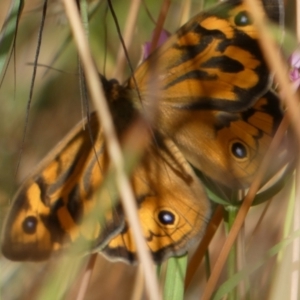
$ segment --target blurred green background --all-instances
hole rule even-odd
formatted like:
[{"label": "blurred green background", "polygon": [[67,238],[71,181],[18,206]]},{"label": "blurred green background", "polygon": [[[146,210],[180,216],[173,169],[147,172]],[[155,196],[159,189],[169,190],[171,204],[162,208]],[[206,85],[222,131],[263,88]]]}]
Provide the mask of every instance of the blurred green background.
[{"label": "blurred green background", "polygon": [[[30,0],[25,3],[18,30],[15,48],[0,88],[0,219],[1,225],[9,204],[22,180],[32,172],[38,163],[64,136],[82,117],[82,100],[80,96],[78,69],[78,60],[75,48],[71,40],[68,24],[60,1],[49,1],[48,10],[43,34],[39,64],[30,111],[27,110],[33,67],[42,12],[42,1]],[[124,79],[129,75],[128,68],[116,71],[116,59],[120,43],[114,24],[105,1],[89,1],[90,10],[94,12],[90,21],[90,43],[99,71],[110,78],[115,74]],[[139,288],[139,274],[136,267],[128,266],[122,263],[112,263],[99,256],[91,285],[86,299],[131,299],[134,288]],[[48,264],[20,263],[12,263],[0,257],[0,300],[23,299],[39,299],[39,289],[45,277],[51,270]],[[254,261],[281,238],[287,202],[285,200],[288,187],[272,203],[258,232],[252,239],[248,249],[248,261]],[[132,44],[127,48],[133,65],[136,66],[141,56],[143,43],[150,40],[155,26],[146,10],[146,6],[156,21],[163,1],[146,0],[140,6],[137,22],[134,28]],[[270,275],[276,262],[272,260],[252,278],[252,286],[258,290],[257,295],[267,295],[270,291]],[[180,21],[186,1],[172,1],[167,17],[165,28],[173,33],[180,25]],[[130,1],[116,0],[113,3],[121,28],[124,29],[130,10]],[[263,204],[251,210],[247,223],[246,234],[254,228],[261,213],[267,204]],[[211,246],[212,259],[215,257],[224,238],[223,228],[221,227]],[[190,299],[196,299],[194,295],[199,296],[199,290],[206,279],[202,268],[194,283],[196,294],[191,294]],[[2,26],[11,0],[1,0],[0,5],[0,26]],[[191,16],[201,10],[204,3],[191,0]],[[26,129],[25,143],[20,157],[27,113],[29,117]],[[75,299],[70,294],[66,299]],[[51,293],[48,299],[54,299]],[[57,61],[52,60],[58,55]],[[210,5],[209,0],[204,5]],[[21,164],[17,170],[19,160]]]}]

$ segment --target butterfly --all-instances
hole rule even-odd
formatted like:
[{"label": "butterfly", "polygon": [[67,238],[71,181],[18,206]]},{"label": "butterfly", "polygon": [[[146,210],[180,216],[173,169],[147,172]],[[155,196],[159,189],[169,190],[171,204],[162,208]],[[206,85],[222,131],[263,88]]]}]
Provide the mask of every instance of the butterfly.
[{"label": "butterfly", "polygon": [[[171,256],[185,254],[190,247],[201,239],[210,216],[210,205],[204,188],[194,171],[196,169],[220,184],[235,190],[249,187],[283,117],[278,97],[270,88],[270,75],[258,43],[258,33],[254,26],[247,6],[241,1],[227,1],[197,15],[182,27],[138,67],[133,77],[122,85],[113,80],[101,78],[118,136],[121,140],[139,116],[151,121],[151,141],[130,176],[131,184],[135,195],[143,233],[154,261],[158,263]],[[7,217],[2,235],[2,254],[12,260],[45,260],[53,254],[78,242],[88,243],[89,248],[84,251],[99,251],[108,257],[132,262],[136,261],[136,247],[127,218],[123,211],[119,196],[114,187],[109,187],[105,178],[110,169],[110,162],[103,133],[96,114],[92,113],[86,120],[88,130],[83,130],[81,123],[57,145],[19,189]],[[280,165],[281,159],[274,163],[274,170]]]}]

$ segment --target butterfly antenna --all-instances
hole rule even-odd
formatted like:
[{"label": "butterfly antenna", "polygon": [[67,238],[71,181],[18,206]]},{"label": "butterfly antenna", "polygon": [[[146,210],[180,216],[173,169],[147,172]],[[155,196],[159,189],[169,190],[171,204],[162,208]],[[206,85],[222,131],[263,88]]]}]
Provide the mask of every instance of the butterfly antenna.
[{"label": "butterfly antenna", "polygon": [[149,18],[156,27],[157,23],[153,16],[152,15],[147,4],[145,0],[142,0],[142,3]]},{"label": "butterfly antenna", "polygon": [[134,75],[134,71],[132,66],[126,46],[123,38],[122,35],[117,17],[113,8],[112,4],[110,0],[108,0],[108,5],[115,23],[117,31],[121,44],[123,48],[126,59],[127,60],[131,75],[133,79],[134,85],[136,89],[139,101],[142,103],[142,100],[140,92],[136,79]]},{"label": "butterfly antenna", "polygon": [[42,38],[45,22],[46,17],[48,0],[44,0],[42,14],[41,23],[38,34],[36,53],[34,61],[34,64],[32,77],[30,89],[29,98],[27,102],[26,114],[25,123],[21,145],[21,147],[18,160],[15,174],[17,174],[19,167],[21,163],[21,159],[24,148],[27,131],[28,127],[29,119],[29,114],[31,106],[34,87],[38,62],[41,46]]},{"label": "butterfly antenna", "polygon": [[103,59],[103,68],[102,72],[105,77],[106,71],[106,67],[107,53],[108,37],[107,20],[108,10],[107,6],[106,6],[104,14],[104,41],[105,45]]}]

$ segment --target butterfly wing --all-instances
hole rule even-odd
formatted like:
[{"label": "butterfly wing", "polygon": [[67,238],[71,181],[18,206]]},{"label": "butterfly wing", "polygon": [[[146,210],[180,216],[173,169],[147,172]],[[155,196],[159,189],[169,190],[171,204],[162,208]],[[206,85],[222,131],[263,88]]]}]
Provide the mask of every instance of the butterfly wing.
[{"label": "butterfly wing", "polygon": [[[82,130],[80,123],[59,147],[45,160],[34,174],[20,188],[14,200],[6,221],[3,232],[1,245],[3,254],[11,260],[30,260],[35,261],[47,259],[50,255],[75,243],[86,246],[74,250],[86,252],[101,250],[112,258],[122,258],[128,261],[134,261],[136,257],[136,248],[115,188],[109,188],[107,184],[96,193],[103,182],[103,177],[109,167],[109,162],[102,133],[95,112],[90,119],[90,132]],[[200,183],[176,147],[169,141],[160,140],[157,135],[154,146],[152,143],[146,151],[141,163],[134,172],[132,176],[132,183],[138,206],[138,212],[146,240],[155,260],[160,261],[168,255],[184,253],[190,243],[202,235],[209,212],[208,201]],[[127,239],[131,242],[119,243]],[[119,114],[123,114],[123,110],[118,110]],[[118,241],[117,247],[114,241]]]},{"label": "butterfly wing", "polygon": [[[270,75],[258,42],[258,35],[246,6],[242,1],[227,1],[206,12],[201,13],[193,18],[185,25],[162,46],[153,53],[134,73],[146,113],[148,107],[153,106],[153,99],[157,95],[160,117],[164,118],[168,111],[174,109],[214,109],[235,112],[248,108],[268,89],[270,82]],[[130,79],[128,85],[130,89],[135,89],[134,79]]]},{"label": "butterfly wing", "polygon": [[[37,169],[20,188],[16,195],[6,221],[3,232],[1,245],[3,254],[8,258],[14,260],[42,260],[48,258],[52,252],[61,248],[65,242],[66,238],[65,232],[70,231],[70,235],[76,235],[74,230],[77,226],[76,222],[82,209],[82,205],[88,199],[88,194],[94,187],[98,185],[102,175],[99,173],[97,178],[90,178],[88,171],[95,162],[95,155],[92,150],[93,148],[93,141],[98,157],[104,157],[102,144],[104,139],[101,137],[99,125],[94,113],[91,119],[91,136],[88,131],[83,131],[80,124],[65,138],[61,144],[56,147],[40,165]],[[99,163],[103,164],[104,160]]]},{"label": "butterfly wing", "polygon": [[[208,200],[202,186],[189,165],[176,146],[171,140],[163,139],[156,135],[154,143],[146,151],[145,155],[132,176],[132,183],[134,191],[137,197],[138,213],[145,238],[152,255],[155,262],[162,262],[165,258],[176,255],[181,255],[186,252],[191,245],[200,239],[203,234],[210,212]],[[109,241],[102,251],[106,256],[121,258],[133,262],[136,258],[136,246],[132,231],[125,218],[126,224],[122,231]]]},{"label": "butterfly wing", "polygon": [[[236,113],[230,113],[218,110],[173,110],[169,112],[168,118],[164,118],[162,127],[167,129],[167,131],[189,162],[195,167],[211,178],[231,188],[244,188],[249,187],[265,154],[269,147],[273,137],[282,119],[283,115],[278,97],[273,92],[268,92],[262,97],[250,108],[242,112]],[[288,143],[283,142],[277,154],[283,152],[286,159],[288,147]],[[278,159],[273,165],[274,168],[277,163],[279,167],[282,161]]]},{"label": "butterfly wing", "polygon": [[[258,32],[253,24],[246,5],[240,1],[228,1],[202,13],[192,19],[141,65],[135,74],[142,101],[141,109],[146,115],[153,112],[153,107],[157,106],[157,119],[153,122],[156,127],[167,136],[172,138],[187,160],[195,167],[211,178],[231,188],[247,188],[251,183],[276,130],[282,118],[282,114],[279,101],[276,95],[269,91],[270,73],[266,65],[258,43]],[[130,79],[128,87],[134,89],[133,79]]]}]

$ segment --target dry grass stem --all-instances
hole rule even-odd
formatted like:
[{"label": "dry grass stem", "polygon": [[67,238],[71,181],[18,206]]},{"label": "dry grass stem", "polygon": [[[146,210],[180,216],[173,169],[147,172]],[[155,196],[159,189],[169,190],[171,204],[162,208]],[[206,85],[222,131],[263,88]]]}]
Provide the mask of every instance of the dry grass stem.
[{"label": "dry grass stem", "polygon": [[148,293],[149,299],[160,299],[158,286],[149,251],[144,240],[140,224],[138,217],[134,195],[124,169],[124,162],[120,146],[118,142],[109,110],[100,82],[96,68],[93,62],[80,18],[75,2],[66,0],[63,0],[67,17],[68,17],[77,48],[80,56],[87,80],[87,85],[92,99],[97,111],[103,130],[106,140],[109,154],[112,162],[116,170],[116,180],[119,191],[120,191],[125,213],[128,217],[128,221],[133,231],[137,247],[138,255],[143,266],[146,288]]}]

